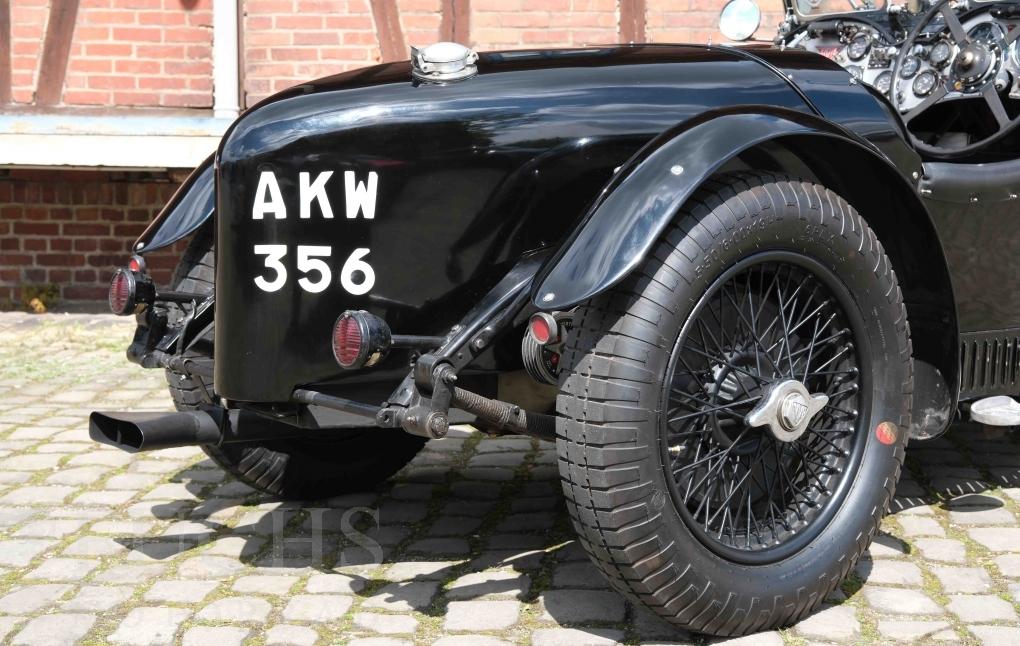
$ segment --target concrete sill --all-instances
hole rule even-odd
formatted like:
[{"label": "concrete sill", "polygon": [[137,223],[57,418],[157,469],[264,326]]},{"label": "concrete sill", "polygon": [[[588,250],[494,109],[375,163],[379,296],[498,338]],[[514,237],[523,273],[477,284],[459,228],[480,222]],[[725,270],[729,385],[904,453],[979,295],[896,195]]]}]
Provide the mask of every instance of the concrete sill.
[{"label": "concrete sill", "polygon": [[14,167],[100,168],[109,170],[194,168],[215,150],[220,139],[232,120],[208,117],[128,115],[118,116],[27,115],[0,114],[0,166]]}]

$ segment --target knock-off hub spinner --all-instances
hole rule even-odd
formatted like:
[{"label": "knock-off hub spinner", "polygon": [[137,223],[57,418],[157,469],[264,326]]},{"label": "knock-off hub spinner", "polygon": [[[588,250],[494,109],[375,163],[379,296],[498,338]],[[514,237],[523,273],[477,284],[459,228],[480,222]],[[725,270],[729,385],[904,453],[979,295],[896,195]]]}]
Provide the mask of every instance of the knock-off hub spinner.
[{"label": "knock-off hub spinner", "polygon": [[751,427],[767,426],[772,435],[779,441],[790,442],[797,440],[806,430],[811,420],[829,402],[829,396],[822,394],[812,395],[800,380],[787,379],[775,383],[769,388],[767,393],[759,403],[745,418],[746,424]]}]

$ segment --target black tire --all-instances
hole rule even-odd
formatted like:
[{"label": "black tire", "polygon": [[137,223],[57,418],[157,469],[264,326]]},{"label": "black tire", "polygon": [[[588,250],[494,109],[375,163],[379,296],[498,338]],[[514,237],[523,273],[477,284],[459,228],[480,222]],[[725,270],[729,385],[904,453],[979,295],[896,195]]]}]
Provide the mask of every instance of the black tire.
[{"label": "black tire", "polygon": [[[557,445],[561,478],[569,512],[582,545],[615,588],[680,628],[721,636],[735,636],[792,625],[813,610],[850,572],[872,539],[894,491],[903,460],[913,385],[911,349],[906,313],[893,269],[874,233],[848,203],[822,186],[764,172],[723,174],[707,182],[677,216],[644,265],[619,286],[578,308],[562,366]],[[726,292],[746,285],[747,302],[761,314],[773,296],[798,312],[789,290],[802,278],[813,297],[833,311],[837,341],[821,341],[819,326],[807,342],[799,319],[772,342],[739,315],[716,329],[732,333],[717,344],[717,358],[710,360],[703,322],[745,306]],[[804,360],[804,383],[825,384],[833,402],[814,417],[808,416],[799,437],[782,441],[776,431],[747,427],[745,407],[759,406],[773,386],[762,376],[783,374],[784,345],[790,357],[790,374],[798,375]],[[779,353],[779,368],[752,368],[750,362],[766,360],[759,348]],[[724,384],[757,391],[758,397],[724,399]],[[834,367],[807,369],[823,346]],[[835,443],[825,459],[813,457],[823,434]],[[776,319],[787,325],[787,309],[772,305]],[[704,367],[690,364],[704,342]],[[786,291],[780,291],[783,267],[789,265]],[[740,513],[747,490],[746,530]],[[760,290],[769,276],[776,286]],[[692,474],[710,472],[696,483]],[[737,348],[752,347],[746,358]],[[715,488],[728,477],[729,488]],[[787,464],[800,470],[787,475]],[[703,507],[716,504],[714,515]]]},{"label": "black tire", "polygon": [[[337,439],[323,440],[301,439],[283,440],[260,444],[231,444],[201,447],[210,458],[241,481],[263,492],[289,500],[315,500],[347,493],[371,490],[394,474],[411,460],[425,444],[426,439],[391,429],[368,428],[343,432]],[[190,243],[175,272],[172,289],[207,294],[212,291],[215,279],[213,241],[210,229],[204,227]],[[194,409],[203,401],[205,384],[167,371],[166,375],[170,393],[178,410]],[[180,312],[170,311],[171,325],[180,317]],[[205,351],[211,350],[211,339],[205,339]]]}]

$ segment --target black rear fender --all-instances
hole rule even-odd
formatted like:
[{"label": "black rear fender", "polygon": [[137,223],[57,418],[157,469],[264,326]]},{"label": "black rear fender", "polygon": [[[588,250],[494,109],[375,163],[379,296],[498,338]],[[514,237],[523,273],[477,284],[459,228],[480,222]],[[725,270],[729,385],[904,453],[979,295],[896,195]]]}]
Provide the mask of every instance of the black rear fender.
[{"label": "black rear fender", "polygon": [[541,270],[532,293],[533,303],[542,310],[565,310],[615,286],[641,264],[677,212],[702,183],[716,173],[734,168],[753,168],[777,171],[823,184],[839,194],[861,212],[882,241],[897,273],[912,326],[915,357],[936,366],[953,394],[958,393],[957,316],[946,258],[930,217],[908,180],[877,147],[843,128],[815,116],[767,106],[746,106],[709,112],[680,124],[647,144],[618,171],[578,227]]},{"label": "black rear fender", "polygon": [[210,155],[189,176],[166,205],[136,241],[132,249],[142,254],[169,246],[193,233],[212,217],[215,207],[215,185],[214,156]]}]

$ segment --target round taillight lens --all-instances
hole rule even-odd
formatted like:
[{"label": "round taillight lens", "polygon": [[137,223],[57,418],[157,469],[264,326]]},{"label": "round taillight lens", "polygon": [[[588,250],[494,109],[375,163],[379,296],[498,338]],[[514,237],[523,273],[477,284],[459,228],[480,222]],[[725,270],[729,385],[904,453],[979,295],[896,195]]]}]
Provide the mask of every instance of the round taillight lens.
[{"label": "round taillight lens", "polygon": [[332,344],[332,348],[335,359],[342,368],[350,368],[356,365],[361,358],[364,340],[359,323],[353,316],[344,315],[340,317],[334,326]]},{"label": "round taillight lens", "polygon": [[122,269],[118,269],[114,274],[111,280],[109,291],[109,305],[113,313],[119,315],[128,315],[133,307],[133,300],[134,282],[130,273]]},{"label": "round taillight lens", "polygon": [[529,318],[529,331],[532,336],[540,345],[544,345],[548,344],[554,340],[558,333],[558,325],[554,317],[547,313],[536,313]]}]

